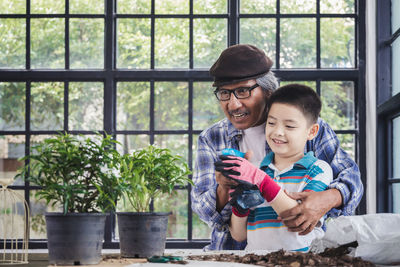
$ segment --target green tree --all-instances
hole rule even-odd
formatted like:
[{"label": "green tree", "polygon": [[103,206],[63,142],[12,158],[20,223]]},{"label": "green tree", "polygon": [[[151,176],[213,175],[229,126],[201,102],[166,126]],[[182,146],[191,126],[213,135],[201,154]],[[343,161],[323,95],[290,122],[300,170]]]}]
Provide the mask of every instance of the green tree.
[{"label": "green tree", "polygon": [[0,69],[5,68],[17,68],[15,69],[25,68],[25,48],[26,28],[26,24],[24,19],[5,18],[0,18]]},{"label": "green tree", "polygon": [[[117,14],[134,14],[144,16],[139,18],[116,17],[116,68],[139,69],[150,69],[151,33],[155,32],[154,41],[155,69],[189,69],[189,18],[156,18],[153,30],[150,17],[144,17],[151,13],[151,0],[117,0]],[[30,34],[31,40],[30,54],[31,68],[61,69],[65,68],[65,18],[51,17],[52,14],[65,14],[65,1],[31,0],[31,14],[47,14],[50,18],[30,18],[31,26]],[[210,18],[202,16],[209,14],[227,14],[227,1],[215,0],[193,0],[193,13],[198,16],[193,21],[193,68],[208,69],[227,45],[228,26],[226,17]],[[280,23],[280,68],[316,68],[316,18],[281,18]],[[70,38],[70,65],[71,69],[104,68],[104,41],[111,37],[105,35],[103,18],[71,18],[68,23]],[[154,81],[154,130],[187,130],[189,119],[189,83],[185,81]],[[354,68],[355,19],[341,18],[321,18],[321,68]],[[117,130],[150,131],[150,80],[131,82],[116,81],[117,98],[116,119]],[[31,82],[31,130],[62,130],[64,123],[64,82]],[[103,86],[96,83],[69,81],[69,129],[90,130],[102,128]],[[328,121],[333,129],[355,129],[354,83],[342,81],[321,81],[321,94],[323,105],[321,117]],[[0,19],[0,69],[25,69],[25,60],[26,18],[1,18]],[[25,130],[25,83],[0,82],[0,130]],[[275,17],[265,18],[250,18],[240,17],[240,42],[253,44],[261,48],[275,61],[276,53],[276,21]],[[210,82],[193,81],[193,130],[201,130],[224,117],[213,94]],[[240,14],[276,14],[276,0],[241,0]],[[187,159],[189,135],[168,135],[155,135],[155,142],[161,146],[174,149]],[[70,14],[104,14],[104,1],[90,0],[70,0]],[[156,0],[155,14],[189,14],[189,0]],[[354,13],[354,0],[320,0],[320,10],[322,14],[334,13],[345,14]],[[315,12],[315,1],[280,1],[281,13],[301,12],[309,14]],[[150,138],[144,135],[116,135],[124,144],[123,152],[128,153],[133,148],[139,148],[149,142]],[[0,1],[0,14],[26,14],[26,1],[22,0]],[[354,135],[338,135],[343,145],[354,157]],[[208,228],[196,218],[194,229]],[[181,230],[173,230],[172,236],[181,236]],[[309,81],[310,85],[315,89],[315,81]],[[197,136],[193,136],[193,146],[197,141]],[[88,113],[95,114],[91,118]]]}]

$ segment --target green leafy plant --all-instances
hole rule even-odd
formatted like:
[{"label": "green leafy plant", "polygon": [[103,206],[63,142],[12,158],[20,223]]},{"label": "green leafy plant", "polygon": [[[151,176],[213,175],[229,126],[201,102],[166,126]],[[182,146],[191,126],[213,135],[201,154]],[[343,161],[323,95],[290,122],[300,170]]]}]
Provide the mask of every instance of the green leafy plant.
[{"label": "green leafy plant", "polygon": [[32,147],[31,154],[20,159],[21,160],[29,160],[30,163],[23,168],[16,177],[21,177],[36,185],[43,187],[43,190],[39,190],[36,194],[37,198],[46,200],[47,204],[56,205],[62,205],[64,213],[71,212],[69,213],[77,212],[81,213],[92,212],[104,212],[114,208],[117,200],[121,195],[123,185],[120,182],[118,171],[120,159],[120,154],[113,148],[117,142],[111,139],[109,135],[104,136],[98,135],[93,139],[80,136],[73,136],[69,134],[60,134],[55,137],[44,140],[43,142]]},{"label": "green leafy plant", "polygon": [[151,146],[136,151],[131,154],[125,154],[122,158],[120,168],[120,173],[124,186],[123,200],[129,203],[132,209],[137,212],[143,212],[148,211],[151,200],[156,198],[163,194],[173,194],[175,186],[180,185],[184,186],[188,183],[193,184],[188,177],[191,172],[183,158],[177,155],[173,155],[169,149],[164,149]]}]

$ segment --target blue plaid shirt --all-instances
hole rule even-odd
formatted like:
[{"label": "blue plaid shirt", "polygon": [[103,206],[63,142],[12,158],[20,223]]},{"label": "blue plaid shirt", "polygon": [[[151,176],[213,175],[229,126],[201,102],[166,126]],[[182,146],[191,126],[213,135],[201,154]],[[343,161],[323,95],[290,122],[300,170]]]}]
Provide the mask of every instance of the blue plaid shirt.
[{"label": "blue plaid shirt", "polygon": [[[194,185],[191,193],[192,199],[192,209],[199,215],[200,219],[207,223],[212,229],[211,244],[205,247],[205,249],[212,250],[230,250],[245,249],[246,242],[237,242],[233,240],[229,233],[228,224],[231,214],[231,205],[228,203],[221,212],[216,212],[216,194],[217,184],[215,178],[214,162],[216,162],[223,149],[228,148],[239,149],[239,141],[242,136],[242,131],[235,128],[227,118],[225,118],[203,131],[200,135],[198,140],[197,157],[193,179]],[[357,165],[344,150],[339,147],[339,141],[336,135],[326,122],[320,119],[318,121],[320,128],[316,137],[312,141],[307,141],[305,152],[313,151],[316,157],[329,163],[332,167],[334,179],[328,188],[337,188],[341,193],[343,201],[343,206],[339,209],[333,209],[328,212],[327,216],[334,217],[341,215],[352,215],[361,200],[363,193],[363,186],[361,181],[359,169]],[[266,143],[266,154],[272,151]]]}]

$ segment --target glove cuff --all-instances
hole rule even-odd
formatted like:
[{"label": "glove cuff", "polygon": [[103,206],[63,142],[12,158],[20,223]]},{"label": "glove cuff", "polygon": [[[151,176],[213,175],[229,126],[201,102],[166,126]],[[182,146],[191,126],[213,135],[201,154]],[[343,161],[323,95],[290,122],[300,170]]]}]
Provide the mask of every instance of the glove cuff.
[{"label": "glove cuff", "polygon": [[272,178],[267,175],[266,175],[259,187],[260,190],[263,196],[266,200],[268,202],[269,202],[273,201],[276,196],[279,192],[281,188]]},{"label": "glove cuff", "polygon": [[246,209],[248,210],[244,213],[240,213],[236,208],[237,207],[232,207],[232,213],[238,217],[245,217],[249,215],[250,211],[250,209]]}]

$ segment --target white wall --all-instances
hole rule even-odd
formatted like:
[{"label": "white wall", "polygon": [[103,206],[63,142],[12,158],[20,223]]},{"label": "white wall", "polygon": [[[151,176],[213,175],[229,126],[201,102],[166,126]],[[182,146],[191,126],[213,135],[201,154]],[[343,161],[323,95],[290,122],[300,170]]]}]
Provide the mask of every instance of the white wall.
[{"label": "white wall", "polygon": [[376,213],[376,1],[370,0],[366,2],[366,77],[366,149],[367,183],[365,186],[367,213]]}]

